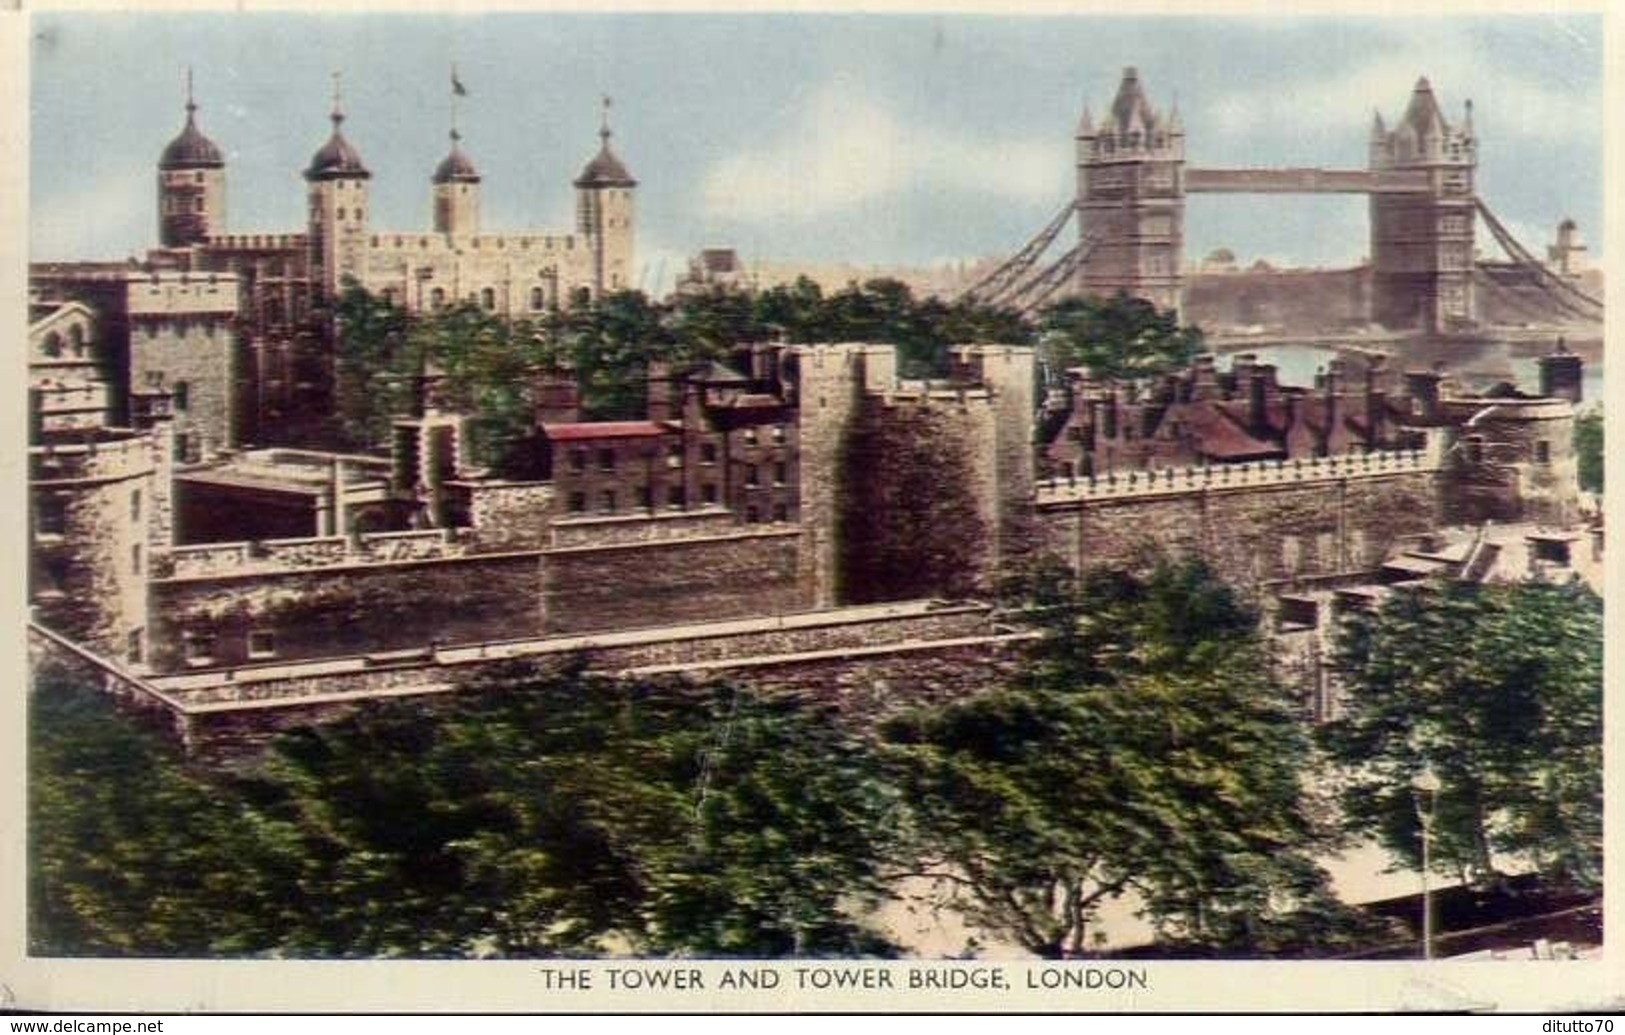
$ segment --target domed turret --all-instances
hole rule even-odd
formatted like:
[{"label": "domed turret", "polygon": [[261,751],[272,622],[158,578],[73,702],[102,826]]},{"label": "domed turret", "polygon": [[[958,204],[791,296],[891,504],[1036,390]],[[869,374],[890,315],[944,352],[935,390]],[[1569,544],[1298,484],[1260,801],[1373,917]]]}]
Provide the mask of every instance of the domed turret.
[{"label": "domed turret", "polygon": [[187,70],[186,123],[180,133],[164,148],[158,163],[158,206],[160,244],[167,248],[180,248],[198,244],[224,229],[224,161],[222,151],[199,130],[196,120],[197,106],[193,98],[191,70]]},{"label": "domed turret", "polygon": [[356,150],[343,136],[341,126],[344,119],[338,77],[336,73],[331,118],[333,129],[331,137],[315,154],[303,175],[307,181],[310,219],[308,235],[313,265],[322,291],[330,296],[336,294],[347,277],[359,278],[363,271],[367,234],[369,202],[367,181],[371,176]]},{"label": "domed turret", "polygon": [[612,133],[607,122],[607,101],[605,107],[606,112],[604,121],[600,131],[601,147],[597,155],[588,162],[574,182],[574,186],[585,189],[598,188],[633,188],[638,184],[619,157],[615,155],[610,145]]},{"label": "domed turret", "polygon": [[461,233],[477,233],[479,228],[480,186],[481,178],[471,160],[460,147],[460,135],[454,127],[450,132],[451,150],[435,171],[433,179],[434,227],[437,232],[450,234]]},{"label": "domed turret", "polygon": [[432,182],[437,185],[456,183],[479,183],[481,178],[469,157],[460,149],[460,135],[454,129],[451,134],[452,144],[451,150],[438,166],[434,174]]},{"label": "domed turret", "polygon": [[186,109],[186,121],[183,130],[165,148],[160,158],[158,169],[168,171],[224,168],[225,164],[221,150],[197,128],[195,116],[197,108],[189,93]]},{"label": "domed turret", "polygon": [[313,156],[309,166],[304,173],[305,178],[312,181],[341,178],[370,178],[370,173],[366,168],[358,152],[343,135],[341,127],[345,118],[336,91],[334,105],[330,118],[333,128],[330,138]]},{"label": "domed turret", "polygon": [[601,144],[599,152],[584,168],[573,184],[577,189],[577,231],[587,239],[593,257],[592,296],[596,296],[630,287],[633,261],[634,209],[633,190],[638,184],[610,147],[611,132],[608,122],[610,100],[603,98],[603,117],[600,133]]}]

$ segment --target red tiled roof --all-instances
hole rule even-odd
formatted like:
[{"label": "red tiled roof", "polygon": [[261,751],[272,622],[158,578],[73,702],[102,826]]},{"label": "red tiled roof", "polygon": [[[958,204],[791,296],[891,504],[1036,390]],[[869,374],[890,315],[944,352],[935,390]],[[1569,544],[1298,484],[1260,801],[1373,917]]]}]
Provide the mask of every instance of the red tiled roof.
[{"label": "red tiled roof", "polygon": [[544,434],[551,441],[572,441],[619,438],[658,437],[675,432],[676,428],[670,424],[646,421],[545,423],[541,426]]}]

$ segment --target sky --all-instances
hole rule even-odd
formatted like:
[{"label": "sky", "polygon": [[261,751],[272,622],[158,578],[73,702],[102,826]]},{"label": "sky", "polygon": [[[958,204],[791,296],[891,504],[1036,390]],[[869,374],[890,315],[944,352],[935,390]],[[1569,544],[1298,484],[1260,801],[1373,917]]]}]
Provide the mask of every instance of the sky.
[{"label": "sky", "polygon": [[[446,152],[451,65],[468,92],[458,103],[458,129],[484,180],[482,226],[491,231],[570,227],[573,177],[596,151],[601,96],[611,96],[615,148],[638,179],[638,259],[642,286],[660,291],[700,247],[733,246],[747,259],[914,265],[1012,253],[1048,221],[1074,192],[1073,131],[1084,102],[1098,115],[1109,105],[1124,66],[1135,65],[1154,105],[1181,108],[1190,165],[1364,167],[1373,111],[1397,121],[1419,76],[1428,76],[1450,120],[1472,99],[1480,145],[1479,194],[1525,245],[1541,254],[1560,218],[1575,218],[1595,257],[1602,240],[1603,150],[1602,20],[1594,15],[1445,16],[1424,18],[1003,16],[952,14],[145,14],[62,12],[35,14],[32,56],[31,247],[33,259],[123,258],[155,245],[155,160],[182,125],[186,67],[193,68],[201,128],[226,152],[230,232],[298,231],[304,215],[302,169],[327,137],[334,71],[342,71],[346,134],[373,172],[372,225],[385,230],[420,230],[430,225],[430,174]],[[1226,246],[1245,261],[1346,266],[1368,252],[1367,202],[1362,196],[1198,196],[1187,199],[1186,260]]]}]

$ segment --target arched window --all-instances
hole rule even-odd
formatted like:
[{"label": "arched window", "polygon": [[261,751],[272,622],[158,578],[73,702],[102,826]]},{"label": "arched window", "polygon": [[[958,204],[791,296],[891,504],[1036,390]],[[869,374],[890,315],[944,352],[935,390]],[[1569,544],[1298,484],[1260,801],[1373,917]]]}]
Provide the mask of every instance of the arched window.
[{"label": "arched window", "polygon": [[69,328],[69,341],[73,354],[77,357],[82,357],[85,352],[85,340],[83,328],[76,323]]},{"label": "arched window", "polygon": [[344,207],[339,207],[336,212],[337,219],[341,221],[345,219],[346,215],[346,211]]},{"label": "arched window", "polygon": [[53,358],[61,356],[62,350],[62,340],[60,336],[57,332],[53,331],[46,335],[43,344],[43,349],[46,355]]},{"label": "arched window", "polygon": [[488,311],[494,310],[496,305],[495,294],[494,289],[488,287],[481,290],[480,299],[482,308]]},{"label": "arched window", "polygon": [[531,295],[530,306],[532,310],[540,310],[545,308],[545,293],[542,287],[534,287],[531,291]]},{"label": "arched window", "polygon": [[438,310],[443,308],[445,304],[445,292],[443,288],[437,287],[431,291],[431,302],[432,308]]}]

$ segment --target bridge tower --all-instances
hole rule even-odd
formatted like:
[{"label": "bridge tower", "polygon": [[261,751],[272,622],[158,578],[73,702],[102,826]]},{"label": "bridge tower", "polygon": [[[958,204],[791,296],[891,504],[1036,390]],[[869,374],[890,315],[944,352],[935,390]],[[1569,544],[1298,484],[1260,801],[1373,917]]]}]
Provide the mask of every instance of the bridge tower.
[{"label": "bridge tower", "polygon": [[1077,196],[1081,238],[1098,240],[1080,264],[1078,286],[1084,295],[1112,295],[1119,291],[1148,300],[1163,309],[1178,310],[1181,302],[1184,193],[1183,174],[1185,135],[1176,107],[1165,119],[1148,101],[1134,67],[1125,68],[1116,97],[1099,126],[1094,127],[1086,106],[1076,133],[1078,181]]},{"label": "bridge tower", "polygon": [[1371,319],[1393,329],[1417,329],[1434,334],[1474,323],[1473,296],[1476,146],[1470,100],[1459,128],[1447,123],[1426,77],[1418,80],[1402,120],[1390,131],[1376,113],[1370,140],[1370,167],[1373,171],[1420,170],[1428,174],[1425,192],[1373,193],[1370,200],[1372,286]]}]

